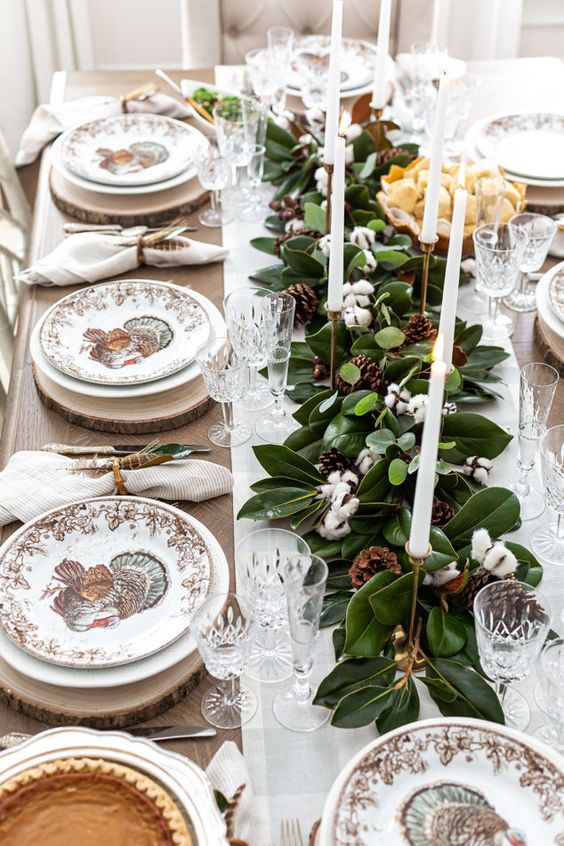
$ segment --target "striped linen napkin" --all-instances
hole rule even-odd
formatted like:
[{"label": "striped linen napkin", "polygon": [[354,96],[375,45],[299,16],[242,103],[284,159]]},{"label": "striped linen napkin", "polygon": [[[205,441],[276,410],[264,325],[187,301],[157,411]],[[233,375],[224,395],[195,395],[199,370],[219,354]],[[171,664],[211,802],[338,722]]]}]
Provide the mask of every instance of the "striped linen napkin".
[{"label": "striped linen napkin", "polygon": [[[15,520],[26,522],[49,510],[80,500],[117,494],[113,471],[108,472],[96,478],[79,472],[67,472],[66,468],[76,466],[78,462],[67,457],[38,451],[21,451],[13,454],[0,476],[0,525],[5,525]],[[211,462],[191,458],[184,461],[174,461],[158,466],[133,470],[121,470],[121,475],[129,494],[158,499],[199,502],[229,493],[233,487],[233,476],[227,468]]]}]

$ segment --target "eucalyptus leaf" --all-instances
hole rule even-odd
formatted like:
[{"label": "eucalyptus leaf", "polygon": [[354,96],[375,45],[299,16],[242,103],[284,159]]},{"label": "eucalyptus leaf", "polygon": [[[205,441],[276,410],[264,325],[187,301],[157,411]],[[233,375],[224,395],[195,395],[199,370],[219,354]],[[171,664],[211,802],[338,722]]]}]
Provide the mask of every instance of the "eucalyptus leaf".
[{"label": "eucalyptus leaf", "polygon": [[402,330],[394,326],[388,326],[378,331],[374,336],[375,342],[383,349],[387,350],[396,348],[402,345],[405,340],[405,335]]},{"label": "eucalyptus leaf", "polygon": [[326,214],[325,210],[318,205],[307,201],[304,206],[304,216],[306,227],[319,232],[325,235]]},{"label": "eucalyptus leaf", "polygon": [[402,485],[406,478],[408,473],[408,464],[402,459],[398,458],[394,458],[390,463],[388,470],[388,477],[391,484],[395,486]]}]

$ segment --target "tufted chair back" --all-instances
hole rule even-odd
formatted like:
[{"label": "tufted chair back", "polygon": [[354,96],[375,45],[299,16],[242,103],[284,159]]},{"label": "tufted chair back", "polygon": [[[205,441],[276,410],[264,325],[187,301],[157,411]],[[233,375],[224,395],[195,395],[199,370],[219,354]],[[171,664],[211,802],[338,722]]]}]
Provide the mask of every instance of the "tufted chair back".
[{"label": "tufted chair back", "polygon": [[[331,0],[180,0],[182,13],[183,65],[187,68],[211,67],[217,64],[242,64],[247,50],[266,45],[266,31],[273,26],[288,26],[299,36],[330,33],[332,4]],[[430,33],[433,4],[432,0],[393,0],[390,52],[394,53],[409,49],[411,43],[427,39]],[[345,0],[343,36],[375,40],[377,35],[379,8],[379,0]]]}]

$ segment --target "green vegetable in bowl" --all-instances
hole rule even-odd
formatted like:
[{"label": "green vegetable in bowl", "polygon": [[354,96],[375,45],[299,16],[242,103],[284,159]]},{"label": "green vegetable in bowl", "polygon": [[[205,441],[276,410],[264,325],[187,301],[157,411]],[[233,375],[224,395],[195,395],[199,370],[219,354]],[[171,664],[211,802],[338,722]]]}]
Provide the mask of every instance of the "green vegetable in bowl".
[{"label": "green vegetable in bowl", "polygon": [[225,107],[224,116],[230,119],[239,117],[241,112],[240,98],[233,95],[223,95],[216,91],[205,87],[199,87],[192,94],[192,99],[205,109],[212,116],[213,109],[219,106]]}]

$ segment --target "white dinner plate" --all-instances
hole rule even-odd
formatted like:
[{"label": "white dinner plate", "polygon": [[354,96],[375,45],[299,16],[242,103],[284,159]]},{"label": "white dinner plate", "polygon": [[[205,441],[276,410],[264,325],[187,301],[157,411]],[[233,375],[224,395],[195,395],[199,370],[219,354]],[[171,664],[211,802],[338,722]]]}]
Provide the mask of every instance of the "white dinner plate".
[{"label": "white dinner plate", "polygon": [[521,843],[533,846],[560,844],[564,826],[564,759],[533,738],[493,723],[470,719],[444,718],[420,721],[391,731],[367,745],[344,769],[333,785],[324,807],[319,840],[321,846],[432,846],[449,843],[469,844]]},{"label": "white dinner plate", "polygon": [[185,171],[193,160],[195,137],[185,123],[166,116],[140,112],[134,112],[110,116],[88,122],[63,133],[61,144],[61,158],[66,168],[77,175],[94,183],[114,186],[149,185],[172,178]]},{"label": "white dinner plate", "polygon": [[564,339],[564,320],[560,319],[551,300],[551,292],[550,290],[553,277],[558,273],[564,273],[564,262],[560,262],[548,270],[541,278],[536,286],[535,291],[537,310],[540,316],[547,325],[549,329],[555,333],[560,339]]},{"label": "white dinner plate", "polygon": [[206,774],[190,759],[167,750],[152,742],[117,731],[100,731],[79,727],[67,727],[48,730],[15,747],[0,753],[0,783],[43,763],[67,757],[103,758],[140,771],[163,785],[182,807],[186,815],[194,842],[194,846],[227,846],[225,822],[218,809],[211,784]]},{"label": "white dinner plate", "polygon": [[[51,148],[51,165],[69,182],[86,191],[112,195],[133,195],[144,196],[167,190],[183,184],[195,176],[196,170],[192,163],[182,172],[172,178],[148,185],[133,185],[129,186],[107,185],[100,183],[95,183],[76,174],[66,168],[61,156],[61,150],[62,136],[59,136],[54,142]],[[197,137],[201,137],[201,133],[194,127],[188,127]]]},{"label": "white dinner plate", "polygon": [[476,138],[477,149],[487,158],[495,158],[502,167],[509,172],[538,179],[554,181],[564,179],[564,115],[545,113],[514,113],[490,117],[484,120]]},{"label": "white dinner plate", "polygon": [[2,605],[0,624],[4,631],[20,648],[45,661],[69,667],[106,667],[129,663],[157,652],[187,633],[192,615],[210,593],[216,593],[214,565],[204,538],[187,514],[167,504],[138,497],[110,496],[86,500],[53,509],[26,523],[0,547],[0,601]]},{"label": "white dinner plate", "polygon": [[[127,385],[105,385],[85,382],[68,375],[52,366],[42,351],[39,336],[43,322],[54,309],[56,303],[37,322],[32,332],[30,342],[30,351],[33,362],[43,374],[64,389],[86,396],[100,398],[130,398],[150,395],[174,389],[199,377],[200,371],[197,363],[193,363],[171,375],[151,382]],[[219,310],[212,302],[199,292],[189,289],[191,295],[205,310],[209,318],[211,329],[210,335],[221,336],[226,334],[225,322]],[[133,281],[150,281],[148,280],[129,280]]]},{"label": "white dinner plate", "polygon": [[[165,648],[141,660],[114,667],[93,668],[89,667],[71,668],[44,661],[22,650],[0,630],[0,653],[5,661],[18,672],[27,677],[43,683],[59,687],[97,689],[108,688],[135,683],[152,677],[176,665],[193,653],[196,649],[195,642],[189,633],[179,638]],[[191,516],[190,521],[204,539],[213,563],[213,569],[215,590],[219,593],[227,592],[229,584],[229,566],[221,545],[206,526]]]},{"label": "white dinner plate", "polygon": [[[342,96],[351,96],[351,93],[372,85],[374,77],[374,70],[376,55],[376,45],[370,42],[356,39],[342,38],[342,44],[340,64],[341,68],[341,84],[340,88]],[[328,62],[331,40],[330,36],[316,35],[303,37],[297,41],[294,48],[294,55],[304,52],[318,52],[326,56]],[[300,72],[294,57],[291,66],[287,84],[287,88],[294,93],[301,90]]]},{"label": "white dinner plate", "polygon": [[180,286],[153,281],[128,279],[100,284],[76,291],[58,301],[41,325],[40,340],[42,351],[53,367],[75,378],[100,384],[123,385],[154,381],[170,375],[184,368],[194,360],[198,351],[209,339],[210,325],[206,311],[187,289]]}]

